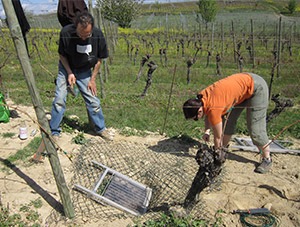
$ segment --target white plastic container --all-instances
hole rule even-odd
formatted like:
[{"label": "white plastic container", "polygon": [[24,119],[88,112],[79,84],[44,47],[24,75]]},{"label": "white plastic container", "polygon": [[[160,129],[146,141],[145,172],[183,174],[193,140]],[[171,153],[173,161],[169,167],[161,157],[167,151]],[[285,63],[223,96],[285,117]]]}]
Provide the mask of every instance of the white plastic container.
[{"label": "white plastic container", "polygon": [[25,122],[26,121],[22,121],[20,125],[19,132],[19,138],[22,140],[26,140],[28,137],[27,132],[27,128]]}]

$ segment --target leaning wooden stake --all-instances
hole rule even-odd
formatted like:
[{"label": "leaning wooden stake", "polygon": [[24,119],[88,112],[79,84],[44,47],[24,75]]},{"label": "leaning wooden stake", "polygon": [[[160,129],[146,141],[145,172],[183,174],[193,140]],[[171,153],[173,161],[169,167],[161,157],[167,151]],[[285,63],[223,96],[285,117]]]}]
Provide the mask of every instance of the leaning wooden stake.
[{"label": "leaning wooden stake", "polygon": [[[42,127],[48,131],[50,131],[48,122],[43,106],[42,102],[39,95],[39,91],[36,86],[35,81],[30,63],[25,45],[24,40],[22,36],[21,29],[18,23],[16,15],[11,0],[2,0],[3,5],[7,19],[8,24],[11,34],[17,53],[25,78],[31,97],[34,108],[37,116],[38,122]],[[74,209],[71,200],[69,192],[59,160],[56,149],[54,145],[50,140],[48,134],[42,130],[42,137],[45,144],[46,149],[49,155],[49,159],[60,196],[64,209],[65,215],[69,218],[74,218]]]}]

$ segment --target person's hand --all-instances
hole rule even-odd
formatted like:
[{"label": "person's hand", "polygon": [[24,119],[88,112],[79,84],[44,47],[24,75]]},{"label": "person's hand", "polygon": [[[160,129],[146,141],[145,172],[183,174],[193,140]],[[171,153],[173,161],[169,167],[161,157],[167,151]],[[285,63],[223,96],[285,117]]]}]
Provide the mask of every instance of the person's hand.
[{"label": "person's hand", "polygon": [[71,88],[73,89],[73,87],[76,82],[76,78],[74,74],[72,73],[68,75],[68,82]]},{"label": "person's hand", "polygon": [[205,132],[202,137],[202,138],[205,142],[209,142],[210,140],[210,133],[209,132]]},{"label": "person's hand", "polygon": [[92,95],[96,96],[97,94],[97,88],[95,80],[93,80],[91,79],[88,84],[88,90],[90,90],[92,94]]},{"label": "person's hand", "polygon": [[215,161],[219,163],[219,164],[223,164],[226,160],[228,155],[228,148],[222,147],[221,148],[215,149]]}]

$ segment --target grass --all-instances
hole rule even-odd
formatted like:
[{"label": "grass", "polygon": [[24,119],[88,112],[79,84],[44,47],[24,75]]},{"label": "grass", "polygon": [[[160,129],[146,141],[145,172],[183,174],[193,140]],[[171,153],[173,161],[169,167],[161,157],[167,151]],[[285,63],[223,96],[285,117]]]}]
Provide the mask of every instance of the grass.
[{"label": "grass", "polygon": [[[153,73],[152,83],[145,97],[139,98],[145,87],[148,67],[144,67],[141,79],[134,83],[139,67],[139,62],[142,56],[146,54],[148,49],[142,44],[141,39],[133,33],[127,36],[134,44],[139,45],[140,49],[136,64],[126,55],[126,42],[121,33],[115,52],[111,54],[112,58],[109,62],[109,74],[103,88],[98,86],[98,92],[103,89],[105,96],[101,98],[102,106],[107,126],[117,128],[125,132],[130,128],[140,131],[147,131],[164,133],[170,137],[185,134],[201,139],[200,131],[203,126],[203,122],[196,123],[184,120],[181,108],[184,101],[189,98],[195,96],[196,92],[221,78],[215,75],[215,59],[211,57],[211,63],[206,67],[207,52],[204,48],[199,54],[196,62],[191,68],[191,84],[186,83],[186,60],[195,54],[195,50],[191,42],[185,49],[185,55],[181,56],[181,50],[177,53],[176,44],[176,36],[181,37],[182,33],[174,33],[174,37],[169,38],[168,57],[168,66],[161,65],[158,49],[161,45],[157,39],[165,40],[163,33],[151,33],[150,29],[141,36],[154,43],[155,52],[151,58],[159,67]],[[54,79],[57,71],[57,62],[56,45],[53,41],[49,55],[41,46],[40,50],[41,60],[33,49],[30,45],[31,54],[31,62],[38,89],[46,111],[50,111],[55,89]],[[289,56],[287,49],[281,55],[284,64],[281,65],[279,77],[275,76],[271,94],[281,93],[285,97],[293,99],[295,106],[299,106],[299,83],[294,83],[299,80],[299,60],[296,54],[300,47],[299,41],[295,38],[293,44],[294,56]],[[19,104],[31,105],[31,98],[23,75],[17,59],[12,57],[8,64],[1,70],[3,77],[4,87],[12,100]],[[245,58],[244,71],[250,71],[263,76],[269,84],[273,56],[270,48],[266,51],[266,47],[262,46],[261,41],[256,38],[256,53],[257,59],[255,68],[253,68],[247,54],[246,45],[246,40],[240,39],[243,43],[242,52]],[[271,136],[276,135],[285,126],[293,122],[298,116],[298,107],[291,109],[286,109],[271,125],[268,129]],[[233,60],[231,41],[230,36],[226,36],[224,43],[227,47],[224,51],[221,64],[221,70],[224,77],[238,71]],[[77,114],[82,125],[87,125],[87,118],[86,111],[82,111],[84,103],[81,97],[74,98],[70,95],[68,98],[66,116]],[[245,118],[241,117],[237,132],[247,133],[245,125]],[[294,128],[285,132],[281,136],[287,136],[299,137]],[[216,38],[215,42],[217,46],[213,54],[221,50],[220,38]],[[47,34],[41,33],[40,39],[47,39]],[[202,43],[210,43],[209,38],[204,38]],[[275,38],[269,37],[270,47]],[[275,106],[271,101],[269,111]],[[68,129],[66,124],[65,130],[72,130],[75,126]],[[243,38],[238,31],[237,37]],[[52,36],[55,41],[58,37]],[[173,76],[175,81],[172,86]],[[35,36],[40,35],[35,32]]]},{"label": "grass", "polygon": [[224,225],[223,224],[223,222],[221,214],[225,212],[222,210],[218,210],[215,215],[215,219],[210,221],[209,221],[202,219],[195,219],[189,215],[186,215],[183,217],[177,214],[172,212],[168,214],[162,213],[159,219],[151,219],[141,223],[138,220],[137,223],[132,227],[163,227],[167,226],[182,227],[203,227],[212,226],[216,227]]},{"label": "grass", "polygon": [[2,159],[3,165],[3,169],[2,167],[1,171],[7,171],[9,167],[10,168],[13,168],[20,162],[26,163],[26,165],[32,165],[33,163],[28,161],[34,154],[37,150],[41,142],[41,137],[35,137],[29,144],[22,149],[18,150],[16,153],[11,155],[5,159]]},{"label": "grass", "polygon": [[40,137],[36,137],[23,149],[19,150],[14,154],[8,157],[6,160],[11,163],[15,163],[16,161],[21,160],[25,161],[26,160],[33,155],[39,146],[41,141],[41,139]]},{"label": "grass", "polygon": [[1,133],[1,136],[4,138],[11,138],[15,136],[17,134],[9,132],[3,132],[5,133]]},{"label": "grass", "polygon": [[32,201],[28,204],[26,204],[22,205],[18,213],[13,212],[15,213],[12,214],[8,205],[7,207],[0,203],[0,226],[28,226],[37,227],[42,226],[38,223],[41,223],[40,216],[40,215],[36,210],[42,207],[42,200],[39,198],[33,201]]}]

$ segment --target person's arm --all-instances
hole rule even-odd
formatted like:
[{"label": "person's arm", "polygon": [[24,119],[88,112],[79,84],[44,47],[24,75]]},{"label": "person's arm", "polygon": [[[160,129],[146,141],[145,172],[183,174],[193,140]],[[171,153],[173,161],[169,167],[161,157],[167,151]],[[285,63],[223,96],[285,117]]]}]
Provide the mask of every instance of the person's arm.
[{"label": "person's arm", "polygon": [[212,126],[214,137],[214,143],[215,149],[218,149],[222,147],[222,122],[221,122],[217,124]]},{"label": "person's arm", "polygon": [[98,59],[98,61],[95,65],[92,72],[91,78],[88,84],[88,88],[92,93],[95,97],[97,94],[96,77],[99,71],[102,61],[101,59]]},{"label": "person's arm", "polygon": [[70,67],[69,62],[67,58],[60,54],[60,56],[59,54],[60,60],[62,64],[66,70],[68,75],[68,82],[71,87],[72,89],[73,87],[73,86],[76,82],[76,78],[72,71]]},{"label": "person's arm", "polygon": [[210,132],[211,126],[207,116],[206,115],[204,122],[205,120],[205,131],[202,137],[203,140],[207,142],[211,141],[210,140]]}]

